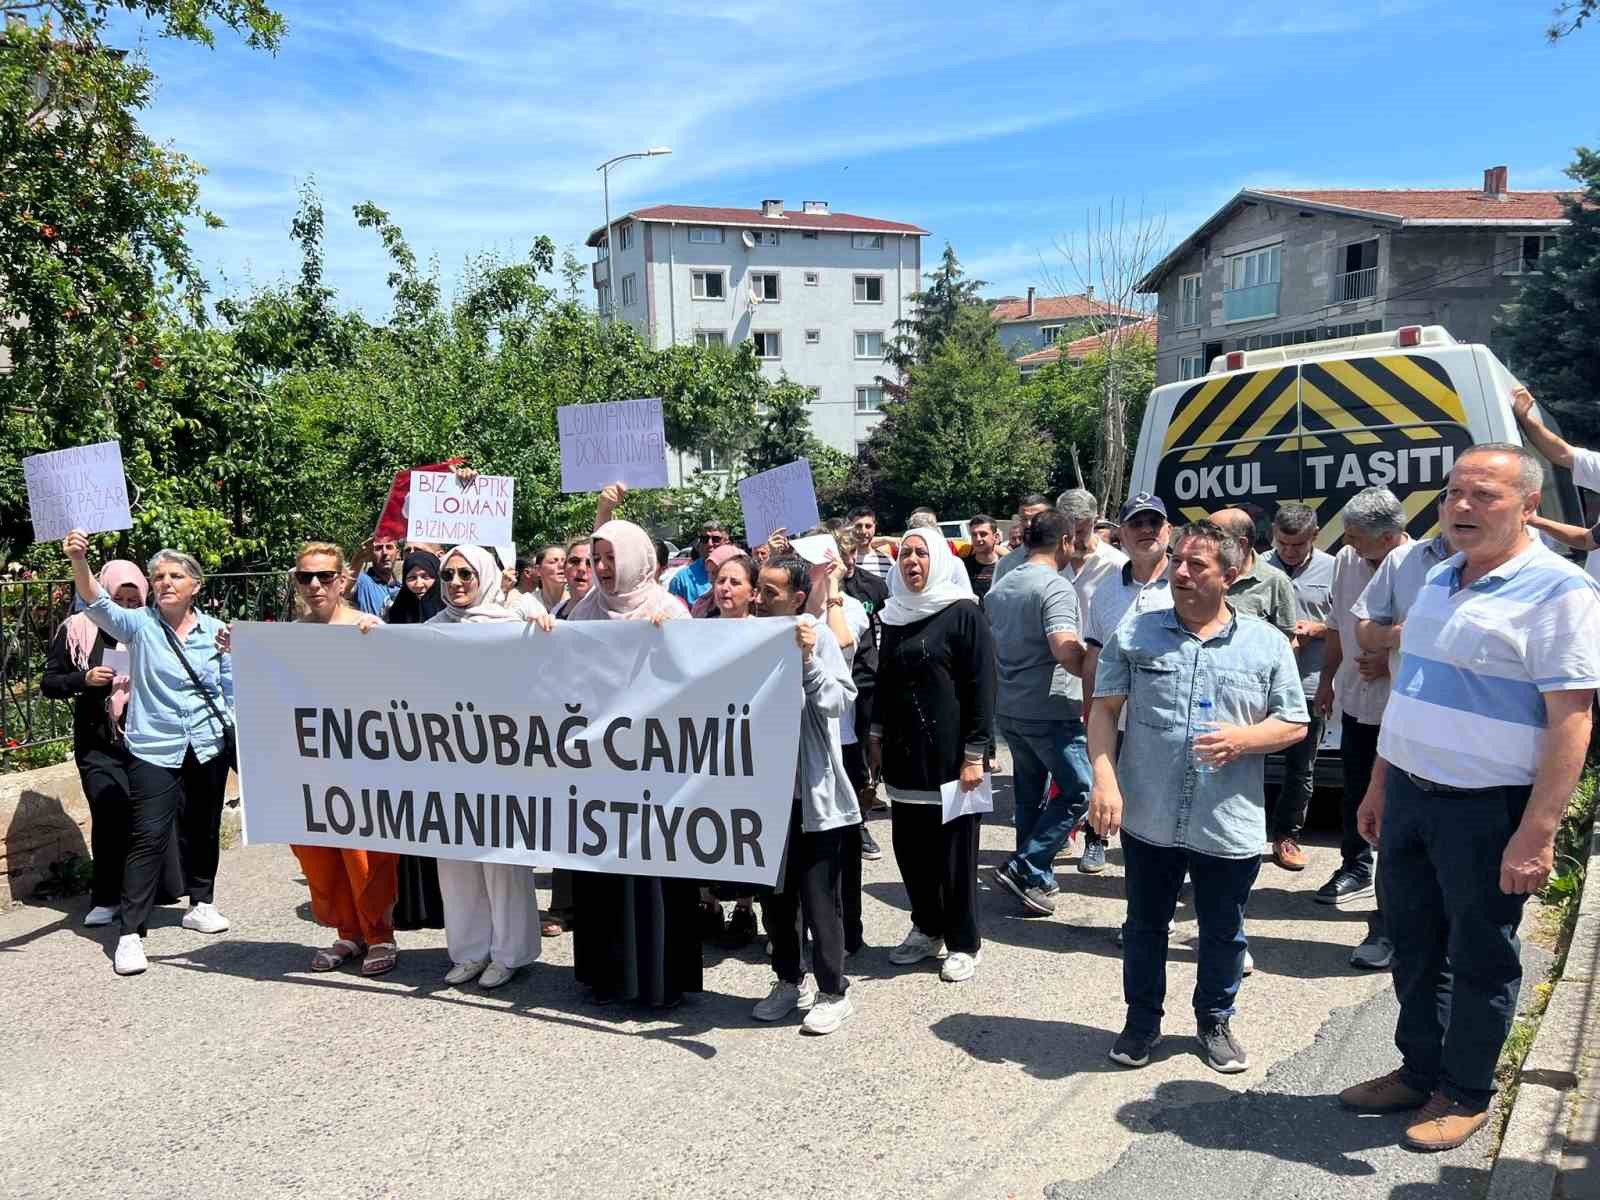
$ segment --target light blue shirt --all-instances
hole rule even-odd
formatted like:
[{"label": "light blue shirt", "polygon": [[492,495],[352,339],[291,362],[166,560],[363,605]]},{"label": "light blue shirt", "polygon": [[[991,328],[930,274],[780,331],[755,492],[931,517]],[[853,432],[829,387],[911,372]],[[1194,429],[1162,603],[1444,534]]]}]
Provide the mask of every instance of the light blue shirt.
[{"label": "light blue shirt", "polygon": [[[163,631],[164,622],[153,608],[122,609],[104,591],[85,611],[95,625],[129,647],[131,694],[125,728],[126,745],[137,758],[169,769],[181,766],[191,745],[199,762],[211,761],[220,752],[225,732],[197,691]],[[231,656],[218,652],[214,640],[223,626],[218,619],[196,612],[196,625],[180,640],[185,656],[216,706],[232,719],[233,695]]]},{"label": "light blue shirt", "polygon": [[356,578],[355,606],[361,611],[374,616],[383,617],[388,602],[399,592],[400,580],[393,579],[387,584],[380,582],[370,574],[370,570],[364,570]]},{"label": "light blue shirt", "polygon": [[699,558],[688,564],[674,574],[667,585],[669,593],[679,598],[690,607],[711,589],[712,584],[708,574],[707,559]]},{"label": "light blue shirt", "polygon": [[1214,723],[1249,727],[1270,718],[1307,725],[1309,717],[1295,659],[1288,641],[1277,628],[1261,619],[1235,613],[1226,628],[1204,641],[1184,627],[1173,609],[1131,614],[1117,626],[1103,648],[1096,675],[1095,697],[1125,696],[1128,724],[1116,771],[1125,806],[1121,826],[1139,840],[1229,859],[1257,858],[1266,839],[1263,754],[1246,755],[1208,774],[1196,772],[1193,746],[1202,700],[1212,700]]}]

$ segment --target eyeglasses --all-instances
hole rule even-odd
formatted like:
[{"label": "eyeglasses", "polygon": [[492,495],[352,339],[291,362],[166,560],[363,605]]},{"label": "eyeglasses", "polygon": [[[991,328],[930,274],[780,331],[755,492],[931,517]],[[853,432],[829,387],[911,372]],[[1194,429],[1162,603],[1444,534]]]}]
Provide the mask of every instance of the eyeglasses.
[{"label": "eyeglasses", "polygon": [[722,545],[727,543],[728,539],[726,535],[722,533],[702,533],[701,540],[712,546]]},{"label": "eyeglasses", "polygon": [[476,579],[476,573],[472,568],[464,567],[460,568],[444,568],[440,573],[440,578],[447,583],[452,582],[458,579],[464,582],[470,582]]},{"label": "eyeglasses", "polygon": [[330,585],[340,574],[336,571],[310,571],[296,570],[293,575],[300,586],[309,587],[314,580],[326,586]]}]

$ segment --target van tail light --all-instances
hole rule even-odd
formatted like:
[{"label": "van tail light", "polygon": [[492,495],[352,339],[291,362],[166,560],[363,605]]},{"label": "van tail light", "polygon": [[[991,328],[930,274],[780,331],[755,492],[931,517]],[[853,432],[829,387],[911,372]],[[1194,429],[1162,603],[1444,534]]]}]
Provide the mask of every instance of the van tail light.
[{"label": "van tail light", "polygon": [[1230,371],[1241,369],[1244,365],[1244,353],[1240,351],[1228,352],[1225,358],[1225,369]]},{"label": "van tail light", "polygon": [[1402,327],[1397,330],[1397,345],[1402,348],[1415,347],[1421,343],[1422,326],[1412,325]]}]

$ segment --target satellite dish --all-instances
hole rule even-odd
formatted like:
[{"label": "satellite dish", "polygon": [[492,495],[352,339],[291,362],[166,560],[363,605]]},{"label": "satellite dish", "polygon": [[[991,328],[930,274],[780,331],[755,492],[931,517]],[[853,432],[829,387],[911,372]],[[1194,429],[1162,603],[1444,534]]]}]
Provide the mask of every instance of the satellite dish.
[{"label": "satellite dish", "polygon": [[747,229],[741,232],[741,239],[744,245],[747,250],[753,249],[756,243],[755,235]]}]

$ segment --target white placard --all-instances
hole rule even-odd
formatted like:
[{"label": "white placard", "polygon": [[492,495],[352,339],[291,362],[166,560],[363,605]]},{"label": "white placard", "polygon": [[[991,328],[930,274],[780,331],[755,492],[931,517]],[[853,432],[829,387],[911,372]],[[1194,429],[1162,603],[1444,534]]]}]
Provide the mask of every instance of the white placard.
[{"label": "white placard", "polygon": [[406,508],[408,540],[450,545],[464,543],[482,546],[497,546],[513,542],[512,529],[515,479],[509,476],[477,475],[470,484],[463,485],[453,472],[413,470],[411,476]]},{"label": "white placard", "polygon": [[371,632],[305,623],[238,623],[233,631],[233,666],[246,840],[373,849],[435,857],[771,885],[782,861],[793,794],[802,695],[800,659],[790,619],[730,622],[559,622],[550,634],[522,622],[379,627]]},{"label": "white placard", "polygon": [[838,557],[838,543],[831,534],[821,534],[791,539],[791,546],[795,553],[808,562],[815,565],[826,565],[829,561],[829,556]]},{"label": "white placard", "polygon": [[668,482],[662,399],[645,398],[607,403],[559,406],[557,412],[562,468],[562,492],[599,491],[612,483],[621,482],[633,487],[663,488]]},{"label": "white placard", "polygon": [[959,779],[942,785],[940,791],[943,813],[943,822],[947,823],[961,816],[979,813],[993,813],[992,779],[989,773],[985,771],[978,787],[962,792]]},{"label": "white placard", "polygon": [[767,540],[775,529],[783,529],[791,536],[818,525],[820,520],[809,462],[804,458],[741,480],[738,489],[745,520],[747,544],[753,547]]},{"label": "white placard", "polygon": [[119,442],[110,441],[29,456],[22,461],[35,540],[42,542],[62,539],[75,528],[91,533],[132,528],[132,522]]},{"label": "white placard", "polygon": [[100,665],[112,669],[115,675],[119,677],[128,677],[131,670],[131,661],[130,652],[125,649],[110,649],[103,652]]}]

